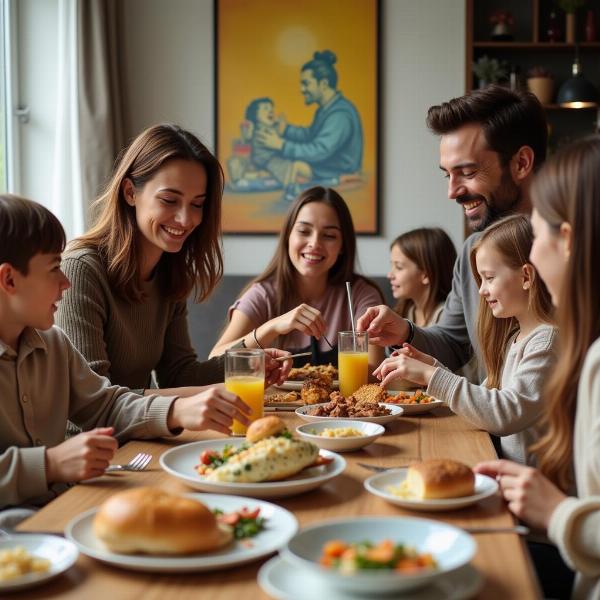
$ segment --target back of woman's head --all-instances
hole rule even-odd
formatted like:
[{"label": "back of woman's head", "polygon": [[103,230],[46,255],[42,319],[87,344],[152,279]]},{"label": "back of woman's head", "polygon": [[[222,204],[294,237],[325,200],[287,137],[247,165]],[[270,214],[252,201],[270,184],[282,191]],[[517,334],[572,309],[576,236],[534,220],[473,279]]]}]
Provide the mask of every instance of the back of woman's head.
[{"label": "back of woman's head", "polygon": [[206,200],[203,206],[202,222],[186,239],[182,249],[176,253],[164,253],[159,264],[159,275],[164,293],[178,299],[186,297],[192,288],[196,287],[198,299],[203,299],[208,296],[222,275],[223,265],[220,237],[221,231],[221,205],[223,189],[223,173],[218,161],[204,145],[191,133],[173,124],[160,124],[151,127],[139,134],[119,156],[113,174],[104,191],[94,204],[99,213],[94,227],[74,243],[75,247],[96,247],[106,263],[109,277],[119,294],[133,300],[140,298],[138,263],[140,259],[135,209],[125,201],[123,185],[129,179],[138,191],[150,180],[171,160],[186,160],[196,162],[204,168],[207,176]]},{"label": "back of woman's head", "polygon": [[547,432],[534,448],[538,456],[540,466],[544,473],[565,490],[571,482],[572,446],[578,382],[588,349],[600,335],[600,272],[597,266],[600,261],[600,154],[600,136],[594,136],[576,142],[560,150],[548,160],[532,183],[531,194],[534,208],[558,237],[561,224],[569,224],[571,232],[569,254],[563,280],[558,294],[557,321],[560,333],[560,350],[558,363],[547,385],[545,397],[547,408]]},{"label": "back of woman's head", "polygon": [[[550,295],[545,285],[529,261],[529,256],[533,242],[533,234],[530,219],[524,215],[512,215],[496,221],[487,228],[472,248],[470,256],[471,268],[478,287],[483,283],[477,267],[477,253],[483,247],[492,247],[501,258],[502,262],[512,270],[519,271],[527,265],[531,275],[528,290],[528,307],[537,322],[552,322],[552,305]],[[519,326],[516,318],[495,318],[485,298],[480,297],[477,325],[478,336],[487,372],[487,387],[492,388],[500,387],[501,377],[506,345],[510,337]]]},{"label": "back of woman's head", "polygon": [[451,289],[453,268],[456,260],[456,250],[450,238],[444,230],[439,228],[419,228],[404,233],[397,237],[391,244],[391,248],[398,247],[403,254],[428,276],[429,284],[429,293],[426,312],[431,313],[439,303],[444,302]]}]

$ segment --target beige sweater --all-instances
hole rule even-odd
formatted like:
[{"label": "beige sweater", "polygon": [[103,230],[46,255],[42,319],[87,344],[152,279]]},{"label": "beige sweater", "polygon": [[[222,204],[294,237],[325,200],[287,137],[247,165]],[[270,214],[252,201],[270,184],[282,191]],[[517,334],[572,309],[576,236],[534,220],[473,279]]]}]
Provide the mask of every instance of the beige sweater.
[{"label": "beige sweater", "polygon": [[524,464],[533,464],[533,458],[527,451],[528,446],[537,438],[536,424],[543,411],[543,392],[544,384],[555,363],[556,329],[548,325],[540,325],[521,340],[511,343],[507,350],[502,373],[500,389],[490,389],[485,386],[485,382],[481,385],[472,384],[466,378],[454,374],[442,367],[437,367],[426,391],[433,396],[447,402],[452,411],[484,430],[501,437],[501,446],[505,458]]},{"label": "beige sweater", "polygon": [[128,389],[114,385],[91,370],[86,361],[73,346],[63,331],[55,326],[45,332],[26,328],[21,336],[17,353],[0,340],[0,508],[24,503],[41,505],[50,500],[65,487],[60,485],[48,487],[45,466],[45,450],[64,441],[67,419],[86,430],[99,426],[114,426],[117,439],[121,442],[131,438],[149,438],[173,435],[167,427],[167,415],[174,398],[152,395],[145,397],[132,393]]},{"label": "beige sweater", "polygon": [[550,538],[559,548],[563,557],[577,572],[573,598],[600,600],[600,339],[597,339],[588,351],[581,374],[578,390],[574,438],[574,464],[578,498],[570,497],[563,501],[552,514],[548,532]]},{"label": "beige sweater", "polygon": [[140,393],[151,385],[151,372],[155,370],[159,387],[166,388],[184,386],[206,385],[224,381],[223,357],[219,357],[203,362],[198,361],[189,339],[186,302],[166,299],[161,292],[156,278],[144,284],[145,301],[141,303],[128,302],[114,294],[108,281],[106,271],[96,251],[85,249],[67,252],[62,263],[63,270],[71,282],[71,288],[65,292],[57,313],[56,324],[65,331],[75,346],[85,357],[94,371],[109,378],[113,383],[129,387]]}]

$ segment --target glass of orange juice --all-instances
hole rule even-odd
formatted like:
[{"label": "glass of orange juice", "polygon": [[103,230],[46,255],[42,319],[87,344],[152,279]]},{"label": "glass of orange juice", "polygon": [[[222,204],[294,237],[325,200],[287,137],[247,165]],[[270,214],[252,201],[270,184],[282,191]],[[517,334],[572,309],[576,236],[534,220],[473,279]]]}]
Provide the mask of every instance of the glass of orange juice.
[{"label": "glass of orange juice", "polygon": [[339,388],[341,393],[344,397],[348,397],[361,386],[368,382],[368,337],[367,332],[361,332],[343,331],[338,333],[338,356]]},{"label": "glass of orange juice", "polygon": [[[225,351],[225,386],[227,390],[239,396],[251,409],[250,421],[253,421],[263,416],[265,369],[265,355],[263,350],[257,349],[237,349]],[[234,419],[231,432],[235,435],[245,435],[247,427]]]}]

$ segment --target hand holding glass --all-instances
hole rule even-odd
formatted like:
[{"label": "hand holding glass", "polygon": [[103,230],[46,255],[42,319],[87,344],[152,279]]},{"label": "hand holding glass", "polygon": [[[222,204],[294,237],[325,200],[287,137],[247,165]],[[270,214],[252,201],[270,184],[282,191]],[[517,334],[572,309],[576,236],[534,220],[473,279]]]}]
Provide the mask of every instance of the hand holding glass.
[{"label": "hand holding glass", "polygon": [[[239,396],[252,410],[249,419],[253,421],[263,416],[265,371],[265,355],[263,350],[257,349],[238,349],[234,350],[227,350],[225,354],[225,386],[227,390]],[[246,426],[234,419],[232,429],[233,435],[242,435],[246,433]]]}]

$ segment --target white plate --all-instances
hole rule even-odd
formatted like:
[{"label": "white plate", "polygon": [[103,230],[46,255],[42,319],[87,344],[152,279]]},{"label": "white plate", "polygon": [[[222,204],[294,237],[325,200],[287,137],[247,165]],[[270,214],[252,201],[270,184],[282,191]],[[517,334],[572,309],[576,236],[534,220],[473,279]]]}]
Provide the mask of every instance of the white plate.
[{"label": "white plate", "polygon": [[404,412],[405,416],[425,413],[430,411],[438,407],[446,405],[443,401],[435,399],[431,402],[422,404],[410,403],[412,404],[398,403],[391,403],[389,404],[402,407]]},{"label": "white plate", "polygon": [[[345,452],[357,450],[373,442],[386,431],[380,424],[366,422],[359,420],[324,420],[326,421],[307,423],[297,427],[296,430],[300,437],[319,446],[320,448],[337,452]],[[319,433],[327,428],[353,428],[363,433],[359,436],[334,438],[320,436]]]},{"label": "white plate", "polygon": [[260,516],[266,517],[265,530],[250,539],[252,546],[240,541],[234,540],[231,544],[215,552],[181,556],[134,555],[120,554],[109,551],[93,533],[93,520],[98,508],[91,509],[74,518],[67,526],[65,531],[67,538],[73,541],[82,553],[93,558],[115,566],[137,571],[160,572],[194,572],[227,568],[244,564],[266,556],[278,550],[294,535],[298,528],[297,520],[290,512],[274,504],[250,498],[195,493],[187,495],[202,502],[212,509],[217,508],[230,512],[244,507],[261,509]]},{"label": "white plate", "polygon": [[[309,571],[298,569],[279,556],[271,559],[261,567],[258,573],[258,582],[263,591],[277,600],[313,600],[317,598],[327,598],[327,600],[348,600],[349,596],[347,592],[337,589]],[[400,597],[409,598],[413,600],[460,600],[471,598],[480,591],[483,583],[483,578],[479,572],[469,564],[436,580],[429,585],[416,590],[410,590],[406,596],[403,593]],[[354,600],[373,600],[373,593],[365,594],[353,593],[351,597]],[[399,597],[395,594],[393,598]]]},{"label": "white plate", "polygon": [[343,421],[354,420],[358,420],[383,425],[395,420],[403,414],[403,409],[397,405],[381,403],[378,404],[391,410],[391,414],[389,415],[376,417],[350,417],[346,418],[342,417],[331,417],[327,416],[323,417],[317,416],[312,416],[307,413],[315,407],[325,406],[326,402],[321,404],[307,405],[296,409],[295,413],[302,419],[308,422],[318,422],[328,420],[339,420]]},{"label": "white plate", "polygon": [[393,494],[388,490],[389,486],[399,486],[406,477],[408,468],[401,468],[379,473],[368,478],[364,483],[365,488],[371,493],[381,497],[395,505],[414,510],[425,511],[442,511],[459,509],[473,504],[496,493],[498,489],[498,485],[494,478],[479,474],[475,474],[475,494],[463,497],[446,499],[436,499],[420,500],[403,498]]},{"label": "white plate", "polygon": [[[296,391],[300,391],[303,386],[304,380],[285,380],[282,384],[273,386],[283,390],[293,391],[292,390]],[[339,380],[333,380],[332,385],[334,390],[339,388]]]},{"label": "white plate", "polygon": [[199,464],[200,455],[203,450],[212,449],[220,452],[225,445],[238,446],[246,442],[245,438],[226,438],[222,439],[194,442],[175,447],[163,453],[160,457],[160,465],[165,471],[196,489],[209,492],[247,496],[259,498],[276,498],[296,495],[319,487],[328,481],[336,477],[344,471],[346,463],[342,457],[334,453],[325,450],[321,451],[322,456],[334,458],[333,462],[323,466],[307,468],[296,475],[281,481],[253,483],[233,483],[209,481],[196,473],[195,466]]},{"label": "white plate", "polygon": [[11,549],[20,546],[33,556],[50,560],[49,570],[42,573],[33,573],[22,576],[17,579],[0,582],[0,593],[20,590],[39,585],[55,577],[69,569],[76,561],[79,554],[75,545],[61,537],[53,535],[37,534],[16,534],[0,538],[0,551]]},{"label": "white plate", "polygon": [[[333,587],[350,593],[370,593],[373,597],[379,594],[410,590],[427,585],[468,564],[475,554],[476,544],[472,536],[457,528],[441,522],[413,517],[363,517],[361,518],[343,519],[325,522],[305,528],[295,535],[281,551],[281,556],[299,570],[308,571]],[[437,563],[437,569],[427,569],[413,573],[402,573],[384,570],[369,570],[348,574],[321,566],[319,562],[324,544],[332,540],[341,540],[352,543],[361,542],[368,540],[376,543],[387,539],[397,544],[405,544],[420,553],[431,553]]]}]

